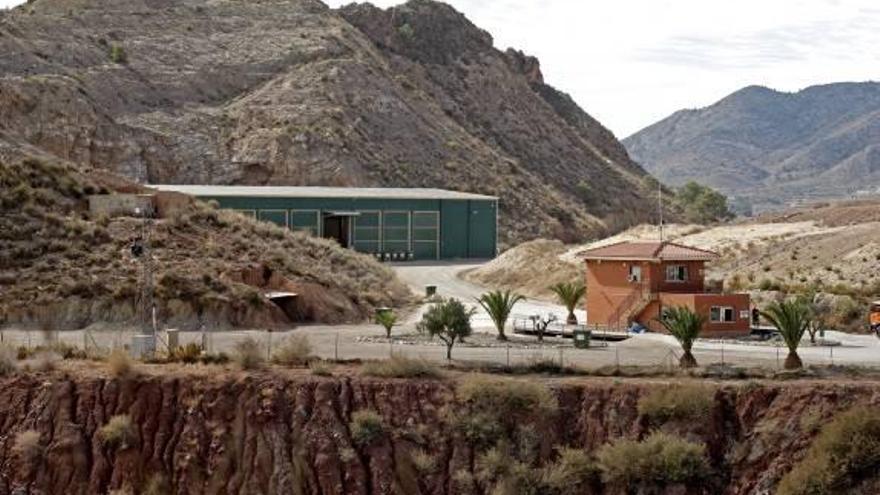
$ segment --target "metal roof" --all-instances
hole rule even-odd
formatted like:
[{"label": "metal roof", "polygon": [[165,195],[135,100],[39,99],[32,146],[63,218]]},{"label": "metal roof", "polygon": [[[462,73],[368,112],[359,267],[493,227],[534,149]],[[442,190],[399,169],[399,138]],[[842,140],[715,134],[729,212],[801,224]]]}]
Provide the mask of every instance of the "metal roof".
[{"label": "metal roof", "polygon": [[174,191],[198,197],[273,197],[296,198],[351,198],[364,199],[368,198],[383,199],[444,199],[473,200],[497,200],[497,197],[472,193],[430,188],[370,188],[348,187],[296,186],[245,186],[213,185],[179,185],[158,184],[145,186],[162,191]]},{"label": "metal roof", "polygon": [[604,259],[619,260],[641,260],[698,261],[708,261],[718,257],[717,253],[680,244],[669,242],[633,242],[625,241],[618,243],[587,250],[580,253],[581,258],[600,260]]}]

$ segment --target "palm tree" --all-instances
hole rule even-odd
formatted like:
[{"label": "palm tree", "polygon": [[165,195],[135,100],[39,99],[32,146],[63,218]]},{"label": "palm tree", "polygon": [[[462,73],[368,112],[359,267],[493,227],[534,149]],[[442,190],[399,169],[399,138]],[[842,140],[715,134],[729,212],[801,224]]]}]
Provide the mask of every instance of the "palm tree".
[{"label": "palm tree", "polygon": [[568,314],[566,323],[572,325],[577,325],[577,319],[574,310],[582,299],[586,291],[585,284],[578,282],[560,282],[550,287],[550,290],[554,292],[560,302],[567,308]]},{"label": "palm tree", "polygon": [[486,311],[494,323],[498,333],[498,340],[505,341],[508,339],[504,332],[504,328],[515,304],[525,298],[521,295],[513,293],[509,290],[503,291],[498,290],[485,293],[477,300]]},{"label": "palm tree", "polygon": [[761,313],[779,332],[789,350],[789,353],[784,363],[784,369],[798,369],[804,366],[797,352],[797,349],[805,332],[811,324],[811,309],[800,299],[786,301],[770,303]]},{"label": "palm tree", "polygon": [[385,329],[387,338],[391,339],[391,332],[392,328],[397,322],[397,317],[391,309],[378,311],[375,317],[376,323],[380,325]]},{"label": "palm tree", "polygon": [[705,321],[705,317],[694,312],[693,313],[688,307],[672,307],[664,308],[662,316],[658,320],[670,334],[678,340],[684,353],[680,359],[680,367],[685,368],[692,368],[697,366],[697,362],[691,351],[694,341],[697,339]]}]

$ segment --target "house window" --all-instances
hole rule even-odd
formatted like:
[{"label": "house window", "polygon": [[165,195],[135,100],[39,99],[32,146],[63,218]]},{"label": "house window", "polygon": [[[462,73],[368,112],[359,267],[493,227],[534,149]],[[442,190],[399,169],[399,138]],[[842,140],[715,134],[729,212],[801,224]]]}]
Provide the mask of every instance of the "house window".
[{"label": "house window", "polygon": [[733,307],[723,306],[712,306],[710,312],[710,318],[711,322],[716,323],[730,323],[735,321],[735,311]]},{"label": "house window", "polygon": [[666,282],[682,282],[687,281],[688,277],[687,271],[687,267],[684,265],[666,265]]},{"label": "house window", "polygon": [[637,265],[629,265],[629,275],[628,279],[630,282],[639,283],[642,281],[642,273],[641,266]]}]

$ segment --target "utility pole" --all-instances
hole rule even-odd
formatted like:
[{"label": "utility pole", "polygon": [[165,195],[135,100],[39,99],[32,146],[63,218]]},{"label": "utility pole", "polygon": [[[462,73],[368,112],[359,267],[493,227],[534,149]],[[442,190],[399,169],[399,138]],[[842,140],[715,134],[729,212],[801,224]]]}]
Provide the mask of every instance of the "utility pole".
[{"label": "utility pole", "polygon": [[152,207],[137,207],[135,211],[141,218],[139,235],[131,247],[131,254],[141,262],[141,281],[139,293],[139,304],[137,310],[140,317],[140,335],[135,335],[132,347],[135,354],[139,357],[151,357],[156,350],[156,336],[157,318],[154,300],[154,270],[150,243]]},{"label": "utility pole", "polygon": [[661,245],[664,241],[663,222],[663,215],[662,192],[662,182],[658,181],[658,205],[659,227],[659,238]]}]

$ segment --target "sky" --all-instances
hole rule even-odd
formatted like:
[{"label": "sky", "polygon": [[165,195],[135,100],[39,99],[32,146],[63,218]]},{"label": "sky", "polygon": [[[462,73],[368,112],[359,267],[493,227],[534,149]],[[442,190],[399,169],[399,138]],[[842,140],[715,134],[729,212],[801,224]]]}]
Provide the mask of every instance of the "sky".
[{"label": "sky", "polygon": [[[622,138],[681,109],[705,107],[743,86],[757,84],[784,91],[796,91],[810,85],[842,81],[880,80],[880,3],[876,0],[615,0],[599,2],[594,0],[446,0],[478,26],[492,34],[497,49],[513,47],[539,58],[545,82],[571,95],[584,109]],[[397,0],[372,0],[384,8],[401,2]],[[338,6],[350,0],[325,0],[332,7]],[[20,0],[0,0],[0,6],[11,6]]]}]

